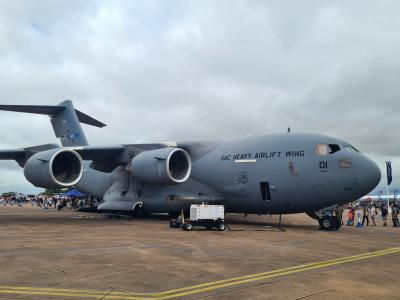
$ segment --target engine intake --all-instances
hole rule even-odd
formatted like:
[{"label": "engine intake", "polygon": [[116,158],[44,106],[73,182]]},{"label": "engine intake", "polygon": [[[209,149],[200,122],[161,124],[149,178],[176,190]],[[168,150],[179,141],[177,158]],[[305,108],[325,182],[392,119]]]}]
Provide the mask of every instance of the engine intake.
[{"label": "engine intake", "polygon": [[81,156],[73,150],[69,149],[50,149],[50,150],[39,152],[28,159],[24,167],[24,174],[27,180],[36,186],[46,188],[70,187],[78,183],[82,177],[83,171],[83,164]]},{"label": "engine intake", "polygon": [[160,185],[175,184],[183,183],[190,177],[191,171],[191,158],[185,150],[178,148],[160,148],[162,149],[151,150],[142,152],[133,158],[130,165],[132,174],[133,177],[145,183]]}]

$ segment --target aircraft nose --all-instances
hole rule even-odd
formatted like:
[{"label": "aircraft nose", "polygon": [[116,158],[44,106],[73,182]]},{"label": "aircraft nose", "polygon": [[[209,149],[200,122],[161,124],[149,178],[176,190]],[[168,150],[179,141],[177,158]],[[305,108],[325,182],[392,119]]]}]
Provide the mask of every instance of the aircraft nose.
[{"label": "aircraft nose", "polygon": [[381,172],[377,164],[368,158],[367,157],[363,157],[363,158],[360,162],[360,163],[357,167],[357,177],[359,184],[360,187],[362,188],[363,194],[367,194],[375,188],[379,183],[381,179]]}]

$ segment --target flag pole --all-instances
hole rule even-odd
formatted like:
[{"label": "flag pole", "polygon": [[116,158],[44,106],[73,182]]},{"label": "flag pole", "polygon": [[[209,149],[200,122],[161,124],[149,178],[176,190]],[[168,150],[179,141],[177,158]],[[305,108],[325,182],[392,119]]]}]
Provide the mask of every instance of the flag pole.
[{"label": "flag pole", "polygon": [[387,184],[386,194],[387,200],[387,204],[389,213],[391,213],[390,201],[389,192],[389,185]]},{"label": "flag pole", "polygon": [[386,161],[387,185],[387,190],[386,188],[387,193],[386,193],[388,209],[389,213],[391,213],[390,201],[389,192],[389,185],[391,184],[392,180],[392,170],[391,163],[390,161]]}]

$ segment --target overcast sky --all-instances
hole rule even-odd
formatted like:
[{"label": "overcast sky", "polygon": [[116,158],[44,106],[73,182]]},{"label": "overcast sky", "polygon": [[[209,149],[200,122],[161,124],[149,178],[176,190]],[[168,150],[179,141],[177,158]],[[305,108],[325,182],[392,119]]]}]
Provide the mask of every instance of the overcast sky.
[{"label": "overcast sky", "polygon": [[[321,133],[341,138],[350,142],[377,162],[384,172],[385,160],[392,160],[396,186],[400,183],[399,135],[400,81],[400,1],[232,1],[148,1],[18,1],[0,0],[0,102],[4,104],[40,104],[55,105],[65,99],[72,99],[76,108],[95,117],[109,126],[101,129],[84,126],[90,145],[205,139],[267,133],[285,132],[289,125],[294,132]],[[58,141],[54,136],[48,117],[7,112],[0,112],[0,148],[24,147]],[[36,190],[24,179],[22,170],[13,162],[2,161],[0,165],[0,192],[12,190],[27,192]]]}]

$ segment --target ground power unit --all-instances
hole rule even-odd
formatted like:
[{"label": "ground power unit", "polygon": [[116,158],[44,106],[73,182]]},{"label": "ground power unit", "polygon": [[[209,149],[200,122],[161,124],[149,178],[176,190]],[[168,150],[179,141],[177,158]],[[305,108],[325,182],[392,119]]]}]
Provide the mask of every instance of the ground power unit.
[{"label": "ground power unit", "polygon": [[224,222],[224,206],[222,205],[192,204],[190,207],[190,219],[186,220],[184,224],[182,224],[182,229],[187,230],[193,230],[195,226],[200,226],[205,227],[208,229],[216,228],[222,231],[226,229],[226,226]]}]

